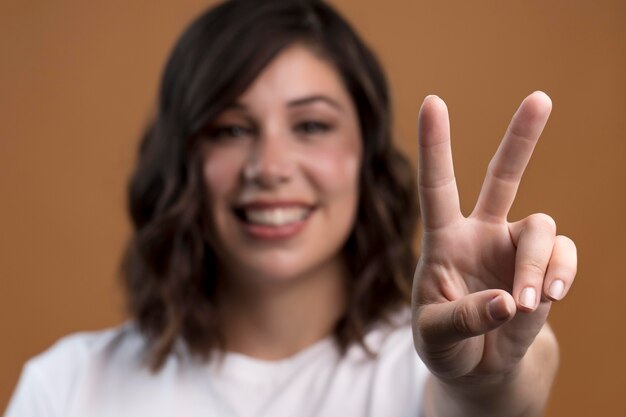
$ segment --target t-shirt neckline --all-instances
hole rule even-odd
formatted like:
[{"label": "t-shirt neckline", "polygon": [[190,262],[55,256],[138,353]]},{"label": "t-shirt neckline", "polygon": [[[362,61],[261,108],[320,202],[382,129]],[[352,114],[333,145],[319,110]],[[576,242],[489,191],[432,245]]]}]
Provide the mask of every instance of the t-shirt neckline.
[{"label": "t-shirt neckline", "polygon": [[236,379],[242,382],[267,384],[270,380],[277,379],[281,379],[284,374],[302,366],[318,356],[326,356],[338,353],[333,336],[329,335],[317,341],[298,352],[286,358],[275,360],[260,359],[236,352],[224,352],[220,355],[216,355],[215,359],[210,361],[208,366],[211,373],[220,378]]}]

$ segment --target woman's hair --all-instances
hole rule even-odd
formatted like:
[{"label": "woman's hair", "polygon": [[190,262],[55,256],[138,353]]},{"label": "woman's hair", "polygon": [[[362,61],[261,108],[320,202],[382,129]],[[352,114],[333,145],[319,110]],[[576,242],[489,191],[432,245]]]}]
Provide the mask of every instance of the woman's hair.
[{"label": "woman's hair", "polygon": [[150,366],[155,371],[159,370],[177,341],[182,339],[190,352],[206,360],[214,350],[223,348],[216,298],[217,259],[207,234],[206,190],[202,179],[199,147],[203,129],[240,96],[269,62],[286,46],[296,43],[306,45],[336,68],[357,109],[363,146],[357,215],[354,227],[342,251],[349,271],[347,309],[333,331],[342,352],[353,342],[363,343],[364,335],[375,321],[389,319],[390,314],[409,301],[412,275],[416,262],[412,247],[418,216],[414,173],[408,161],[394,146],[391,140],[390,100],[384,75],[376,58],[339,14],[322,1],[288,0],[235,0],[220,4],[201,15],[192,23],[177,42],[164,70],[156,115],[142,138],[137,165],[129,184],[129,209],[134,229],[123,260],[122,273],[127,291],[130,311],[148,341]]}]

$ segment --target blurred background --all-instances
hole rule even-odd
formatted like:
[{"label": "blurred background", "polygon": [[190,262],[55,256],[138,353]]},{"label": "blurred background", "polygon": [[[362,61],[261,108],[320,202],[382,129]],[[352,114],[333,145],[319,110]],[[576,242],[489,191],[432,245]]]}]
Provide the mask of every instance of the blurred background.
[{"label": "blurred background", "polygon": [[[394,96],[396,140],[415,163],[417,112],[425,94],[439,94],[448,104],[451,116],[455,165],[465,214],[472,209],[488,162],[520,100],[535,89],[545,90],[553,99],[554,111],[527,171],[510,219],[517,220],[537,210],[555,217],[560,231],[576,240],[580,257],[578,279],[568,298],[553,307],[550,320],[562,345],[561,367],[546,416],[626,416],[626,301],[626,166],[626,4],[625,0],[477,1],[333,0],[379,55],[386,68]],[[134,162],[139,135],[153,111],[158,82],[165,59],[176,38],[193,17],[214,2],[149,0],[88,2],[76,0],[0,0],[0,396],[0,411],[5,409],[25,361],[68,333],[109,327],[126,319],[118,272],[119,259],[130,229],[125,210],[126,182]]]}]

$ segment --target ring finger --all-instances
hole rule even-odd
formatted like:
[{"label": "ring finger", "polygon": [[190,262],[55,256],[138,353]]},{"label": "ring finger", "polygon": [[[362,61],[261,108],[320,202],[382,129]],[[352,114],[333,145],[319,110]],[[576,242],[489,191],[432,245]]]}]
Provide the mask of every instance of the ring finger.
[{"label": "ring finger", "polygon": [[544,281],[555,243],[556,225],[552,218],[544,214],[534,214],[521,221],[511,224],[511,235],[517,248],[515,262],[515,269],[513,287],[513,296],[519,308],[524,311],[534,311],[538,305],[544,286]]}]

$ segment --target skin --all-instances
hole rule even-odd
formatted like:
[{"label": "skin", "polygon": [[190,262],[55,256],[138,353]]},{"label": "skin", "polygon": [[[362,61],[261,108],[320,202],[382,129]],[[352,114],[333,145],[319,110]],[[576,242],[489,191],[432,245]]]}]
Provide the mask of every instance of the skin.
[{"label": "skin", "polygon": [[[330,334],[346,303],[342,282],[347,277],[339,252],[354,223],[362,148],[355,108],[333,66],[301,44],[283,50],[264,70],[233,107],[218,117],[204,149],[204,178],[209,198],[209,213],[217,239],[223,287],[220,291],[227,350],[269,360],[288,357]],[[557,235],[554,221],[544,214],[535,214],[515,223],[506,219],[525,167],[550,113],[551,101],[539,91],[524,99],[491,163],[476,208],[468,218],[461,215],[452,162],[447,108],[441,99],[430,95],[423,103],[419,119],[419,190],[424,227],[422,252],[414,279],[413,326],[416,350],[433,373],[425,391],[425,404],[427,416],[522,416],[541,415],[558,363],[558,345],[546,322],[551,302],[562,299],[572,284],[576,270],[576,248],[570,239]],[[309,223],[295,238],[269,242],[247,236],[232,211],[233,204],[259,198],[303,200],[318,207]],[[296,105],[302,98],[325,97]],[[319,121],[333,128],[320,131]],[[535,290],[536,297],[528,296],[527,287]]]},{"label": "skin", "polygon": [[[353,228],[358,198],[358,181],[362,149],[359,125],[356,110],[336,71],[331,65],[304,46],[294,45],[283,50],[263,71],[232,107],[223,112],[212,124],[203,151],[204,179],[209,197],[209,213],[217,240],[216,245],[224,286],[221,290],[227,349],[266,359],[277,359],[291,355],[331,333],[333,325],[343,310],[345,297],[343,286],[346,273],[340,251]],[[259,239],[249,235],[233,212],[232,206],[256,201],[298,201],[313,205],[315,209],[304,228],[294,237],[276,240]]]},{"label": "skin", "polygon": [[427,97],[422,106],[419,119],[419,190],[424,226],[421,257],[415,273],[413,301],[413,326],[416,349],[434,375],[427,388],[428,416],[488,415],[493,416],[539,416],[547,399],[558,361],[557,343],[546,322],[551,303],[563,298],[572,284],[576,271],[576,247],[570,239],[556,234],[556,223],[546,214],[533,214],[520,221],[508,222],[507,217],[525,168],[551,111],[551,100],[543,92],[535,92],[524,100],[515,114],[489,167],[475,210],[466,218],[461,213],[452,160],[448,114],[444,101],[434,96]]}]

